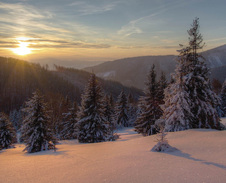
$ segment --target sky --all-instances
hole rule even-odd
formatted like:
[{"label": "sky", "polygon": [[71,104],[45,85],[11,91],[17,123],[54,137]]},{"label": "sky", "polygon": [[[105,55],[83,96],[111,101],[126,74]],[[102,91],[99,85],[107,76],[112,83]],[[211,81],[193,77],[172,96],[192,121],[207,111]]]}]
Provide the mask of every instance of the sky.
[{"label": "sky", "polygon": [[130,57],[152,55],[161,55],[176,54],[180,44],[186,44],[188,40],[188,36],[187,32],[196,16],[200,19],[200,31],[206,44],[204,51],[225,44],[226,44],[226,0],[120,0],[17,0],[0,0],[0,56],[22,58],[27,60],[48,59],[52,59],[90,61],[108,61],[121,58]]}]

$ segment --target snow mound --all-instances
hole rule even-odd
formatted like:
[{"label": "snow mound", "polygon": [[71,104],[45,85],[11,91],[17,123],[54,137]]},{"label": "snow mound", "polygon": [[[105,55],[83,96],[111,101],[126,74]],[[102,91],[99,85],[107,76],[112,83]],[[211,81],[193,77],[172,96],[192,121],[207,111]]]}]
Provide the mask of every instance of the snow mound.
[{"label": "snow mound", "polygon": [[15,183],[22,183],[26,182],[37,183],[72,183],[76,182],[81,183],[145,183],[149,182],[158,183],[198,183],[202,182],[209,183],[221,183],[226,182],[226,160],[225,156],[226,152],[226,130],[222,131],[201,129],[203,130],[190,130],[175,132],[171,132],[167,133],[168,144],[178,149],[172,152],[157,153],[149,150],[156,145],[156,135],[143,137],[142,135],[134,133],[133,128],[126,128],[119,131],[120,138],[116,141],[87,144],[81,144],[76,140],[60,141],[56,153],[52,150],[30,154],[23,152],[24,144],[16,144],[16,148],[0,151],[0,182]]},{"label": "snow mound", "polygon": [[173,152],[177,150],[176,148],[172,147],[167,143],[158,142],[151,150],[153,152]]}]

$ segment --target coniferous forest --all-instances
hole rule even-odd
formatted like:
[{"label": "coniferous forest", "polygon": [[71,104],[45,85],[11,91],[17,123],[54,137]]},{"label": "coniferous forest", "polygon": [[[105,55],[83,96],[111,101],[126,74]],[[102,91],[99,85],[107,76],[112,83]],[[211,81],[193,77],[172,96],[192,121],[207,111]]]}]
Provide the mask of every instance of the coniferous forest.
[{"label": "coniferous forest", "polygon": [[194,0],[190,1],[170,0],[64,0],[0,0],[0,174],[0,183],[226,183],[226,41],[225,0]]},{"label": "coniferous forest", "polygon": [[[143,92],[139,91],[138,89],[125,87],[115,82],[103,80],[99,78],[94,74],[88,74],[87,72],[55,65],[55,71],[50,71],[47,66],[42,66],[24,61],[11,58],[0,57],[0,105],[1,115],[0,120],[1,124],[0,128],[0,148],[8,148],[17,141],[27,144],[25,150],[30,153],[51,149],[56,149],[57,140],[72,139],[77,139],[82,143],[91,143],[117,140],[116,130],[126,127],[134,127],[136,132],[146,136],[152,135],[160,132],[169,131],[173,132],[195,128],[208,128],[220,130],[225,128],[220,122],[220,117],[225,116],[225,91],[225,81],[219,96],[214,92],[209,77],[209,70],[205,62],[205,58],[198,52],[204,45],[202,36],[199,30],[199,19],[196,18],[188,31],[188,45],[182,45],[177,60],[177,66],[175,71],[168,82],[163,71],[157,80],[154,63],[148,74],[145,83],[145,88]],[[16,139],[16,132],[20,135]]]}]

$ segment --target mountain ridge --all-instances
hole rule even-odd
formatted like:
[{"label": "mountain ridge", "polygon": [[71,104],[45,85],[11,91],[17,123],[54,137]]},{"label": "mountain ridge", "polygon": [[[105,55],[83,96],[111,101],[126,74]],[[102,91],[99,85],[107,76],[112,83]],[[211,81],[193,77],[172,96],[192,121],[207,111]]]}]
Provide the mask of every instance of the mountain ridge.
[{"label": "mountain ridge", "polygon": [[[104,79],[116,81],[120,82],[126,86],[132,86],[140,89],[144,89],[144,81],[146,80],[146,76],[153,63],[156,66],[157,78],[161,76],[161,72],[165,73],[168,80],[170,79],[170,74],[174,72],[176,66],[176,62],[177,56],[175,55],[160,55],[158,56],[149,56],[131,57],[120,59],[113,61],[103,63],[95,66],[84,68],[83,70],[94,73],[98,76]],[[222,74],[215,73],[221,67],[226,66],[226,44],[200,53],[206,58],[206,62],[212,73],[211,77],[213,76],[221,82],[223,82],[226,76],[226,72],[219,72]]]}]

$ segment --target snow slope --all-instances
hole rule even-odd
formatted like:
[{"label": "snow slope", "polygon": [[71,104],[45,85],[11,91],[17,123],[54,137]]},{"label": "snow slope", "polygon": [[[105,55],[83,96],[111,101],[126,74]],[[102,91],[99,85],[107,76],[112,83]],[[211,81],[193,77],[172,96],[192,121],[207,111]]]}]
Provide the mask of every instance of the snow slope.
[{"label": "snow slope", "polygon": [[[177,151],[166,153],[151,152],[152,147],[156,144],[155,140],[155,136],[144,137],[134,132],[132,128],[128,128],[119,131],[120,139],[114,142],[107,142],[92,144],[79,144],[76,140],[68,141],[62,141],[57,147],[57,152],[49,151],[32,154],[28,154],[22,151],[25,145],[19,144],[13,149],[4,150],[0,152],[0,182],[8,183],[15,182],[20,183],[24,182],[61,183],[100,183],[104,182],[111,183],[145,183],[149,182],[156,183],[162,182],[166,183],[169,182],[180,183],[187,182],[198,183],[202,182],[209,183],[221,183],[226,182],[226,131],[206,130],[190,130],[178,132],[172,132],[167,134],[169,144],[177,149]],[[226,118],[222,120],[226,123]]]}]

